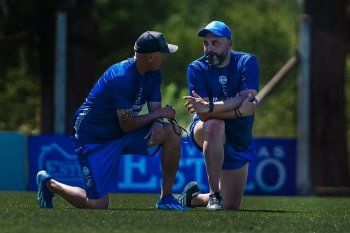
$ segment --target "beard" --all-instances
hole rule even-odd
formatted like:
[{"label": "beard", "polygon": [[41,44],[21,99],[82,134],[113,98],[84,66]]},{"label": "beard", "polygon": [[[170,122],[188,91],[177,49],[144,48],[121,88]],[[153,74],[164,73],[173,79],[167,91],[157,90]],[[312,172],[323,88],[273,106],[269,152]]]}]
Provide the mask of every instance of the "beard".
[{"label": "beard", "polygon": [[217,53],[211,52],[204,55],[207,57],[207,62],[211,65],[218,66],[222,65],[226,58],[228,54],[228,50],[225,50],[225,51],[219,54]]}]

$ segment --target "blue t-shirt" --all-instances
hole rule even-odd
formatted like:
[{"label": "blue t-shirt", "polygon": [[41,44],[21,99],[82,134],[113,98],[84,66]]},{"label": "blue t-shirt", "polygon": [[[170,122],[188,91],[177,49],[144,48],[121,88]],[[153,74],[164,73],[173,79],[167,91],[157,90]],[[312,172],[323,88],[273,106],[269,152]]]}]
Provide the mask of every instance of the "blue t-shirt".
[{"label": "blue t-shirt", "polygon": [[136,68],[136,63],[134,57],[110,66],[99,79],[89,94],[85,101],[76,112],[74,116],[74,126],[75,132],[74,137],[79,143],[84,144],[99,143],[119,138],[125,135],[120,126],[117,114],[117,109],[133,109],[133,115],[138,115],[146,101],[155,102],[161,102],[161,96],[160,90],[161,80],[161,76],[160,71],[147,72],[143,75],[139,74]]},{"label": "blue t-shirt", "polygon": [[[220,67],[210,66],[205,62],[206,58],[202,57],[194,61],[188,66],[187,77],[188,87],[190,96],[193,90],[200,96],[204,98],[207,97],[215,102],[231,98],[237,96],[242,90],[254,89],[258,91],[259,85],[259,70],[257,58],[250,54],[231,50],[230,64],[225,67]],[[252,138],[252,130],[254,119],[254,115],[233,119],[229,119],[225,120],[225,127],[227,142],[233,146],[236,150],[241,151],[246,149],[251,146]],[[198,120],[198,116],[195,116],[194,120]]]}]

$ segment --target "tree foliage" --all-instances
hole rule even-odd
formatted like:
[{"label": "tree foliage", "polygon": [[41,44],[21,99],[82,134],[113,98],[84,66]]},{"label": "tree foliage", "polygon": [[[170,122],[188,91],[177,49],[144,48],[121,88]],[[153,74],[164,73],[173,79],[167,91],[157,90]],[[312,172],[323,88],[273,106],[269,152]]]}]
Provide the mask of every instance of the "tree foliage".
[{"label": "tree foliage", "polygon": [[[298,5],[293,1],[280,1],[276,0],[266,1],[222,1],[219,9],[214,1],[204,1],[201,6],[192,11],[191,6],[195,5],[196,1],[185,1],[184,7],[179,13],[172,16],[163,24],[158,25],[158,29],[164,32],[171,41],[178,41],[180,49],[177,55],[169,58],[168,62],[164,65],[163,69],[165,76],[167,82],[177,83],[178,95],[185,84],[186,66],[193,60],[203,55],[201,39],[197,37],[197,32],[209,22],[213,20],[221,20],[227,23],[231,28],[233,32],[233,49],[252,53],[256,55],[259,61],[260,67],[260,87],[264,86],[269,79],[288,61],[295,51],[296,37],[296,28],[298,11]],[[259,108],[256,115],[255,131],[255,135],[260,136],[282,136],[286,137],[295,136],[296,132],[296,83],[297,73],[295,72],[285,79],[287,79],[273,94],[266,99]],[[165,99],[172,104],[176,104],[173,99]],[[183,122],[189,119],[186,117],[181,117]]]},{"label": "tree foliage", "polygon": [[[179,52],[170,56],[162,67],[163,78],[163,101],[176,107],[179,121],[183,125],[190,123],[191,115],[183,109],[184,102],[181,97],[187,94],[185,78],[187,65],[193,60],[201,56],[203,52],[201,39],[197,37],[197,32],[208,23],[213,20],[220,20],[226,22],[231,28],[233,32],[233,49],[253,53],[258,57],[260,66],[260,82],[261,88],[293,54],[295,49],[297,17],[300,9],[296,0],[237,0],[233,1],[225,0],[219,2],[207,0],[198,1],[192,0],[135,0],[131,1],[123,0],[89,0],[90,4],[77,0],[66,0],[64,7],[68,12],[70,17],[70,24],[77,24],[76,20],[82,7],[88,7],[89,17],[78,19],[87,21],[95,26],[95,30],[90,36],[89,41],[79,41],[79,35],[74,43],[85,43],[96,51],[96,79],[108,66],[133,55],[134,40],[145,30],[157,30],[164,33],[169,43],[179,44]],[[37,47],[40,24],[44,24],[37,15],[58,6],[56,1],[22,1],[1,0],[0,8],[0,130],[19,130],[27,132],[38,132],[39,125],[40,87],[40,67]],[[266,100],[257,111],[255,130],[257,136],[295,136],[296,114],[296,71],[270,96]]]}]

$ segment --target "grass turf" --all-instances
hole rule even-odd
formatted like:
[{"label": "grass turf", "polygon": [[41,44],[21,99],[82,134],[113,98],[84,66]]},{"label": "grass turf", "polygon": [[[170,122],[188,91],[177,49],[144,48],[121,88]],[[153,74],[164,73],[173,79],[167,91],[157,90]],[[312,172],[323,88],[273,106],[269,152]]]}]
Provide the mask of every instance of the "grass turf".
[{"label": "grass turf", "polygon": [[117,194],[111,195],[111,202],[109,210],[96,210],[76,209],[65,202],[62,198],[55,196],[54,203],[55,209],[39,209],[36,202],[36,193],[28,192],[0,192],[0,232],[19,232],[38,233],[42,232],[87,233],[94,232],[98,233],[107,232],[164,232],[168,233],[175,232],[256,232],[350,232],[350,198],[318,197],[293,197],[261,196],[245,196],[240,211],[232,212],[233,211],[210,212],[203,208],[196,208],[188,212],[160,211],[154,207],[158,195],[140,194]]}]

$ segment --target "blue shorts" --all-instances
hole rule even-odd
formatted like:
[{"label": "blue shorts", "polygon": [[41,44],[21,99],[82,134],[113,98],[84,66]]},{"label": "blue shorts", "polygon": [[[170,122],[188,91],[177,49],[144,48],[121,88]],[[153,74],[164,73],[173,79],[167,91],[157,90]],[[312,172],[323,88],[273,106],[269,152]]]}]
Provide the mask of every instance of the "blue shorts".
[{"label": "blue shorts", "polygon": [[80,146],[76,150],[78,161],[82,171],[87,197],[91,199],[99,199],[109,193],[117,191],[118,183],[119,168],[121,155],[130,154],[134,154],[152,156],[157,152],[161,145],[157,145],[152,147],[147,147],[148,139],[144,139],[150,127],[145,127],[127,134],[121,138],[103,143],[99,144],[88,144]]},{"label": "blue shorts", "polygon": [[[240,151],[237,150],[231,145],[227,142],[225,142],[224,147],[224,160],[222,168],[224,170],[234,170],[239,169],[243,167],[252,160],[252,158],[253,154],[254,154],[252,149],[248,148],[246,150]],[[196,124],[198,123],[199,119],[196,119],[191,123],[190,128],[190,136],[192,144],[201,152],[203,151],[203,148],[199,145],[196,142],[194,138],[194,129]]]}]

